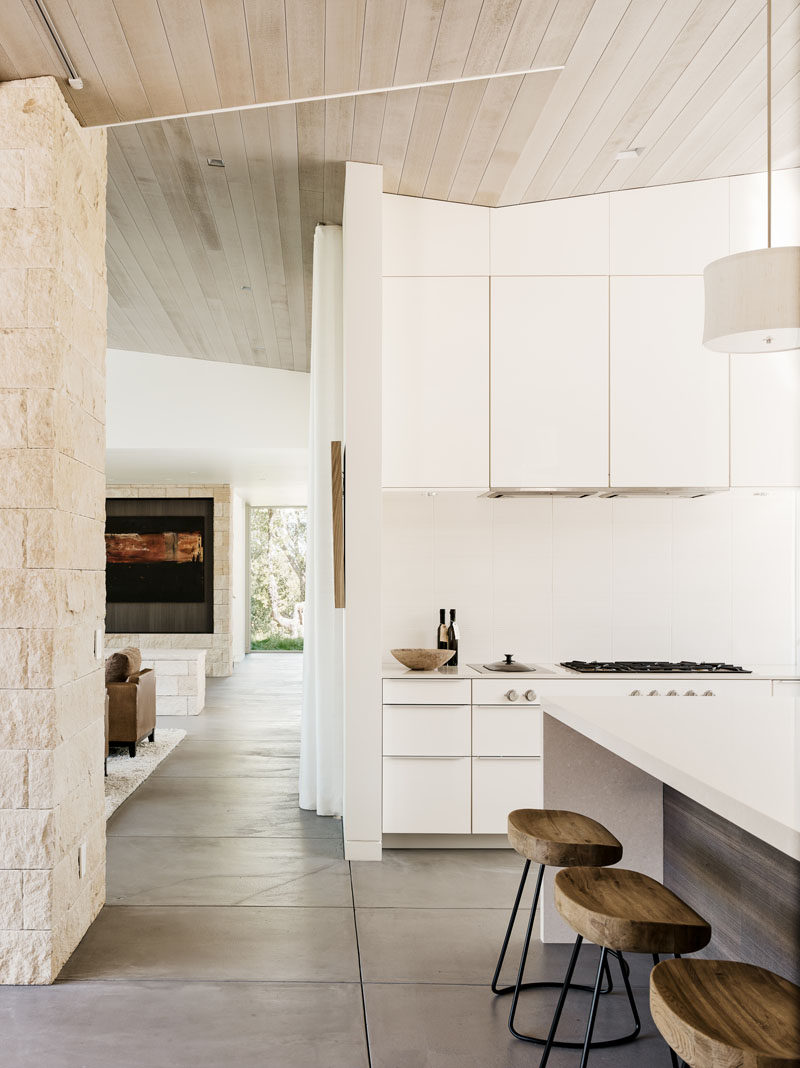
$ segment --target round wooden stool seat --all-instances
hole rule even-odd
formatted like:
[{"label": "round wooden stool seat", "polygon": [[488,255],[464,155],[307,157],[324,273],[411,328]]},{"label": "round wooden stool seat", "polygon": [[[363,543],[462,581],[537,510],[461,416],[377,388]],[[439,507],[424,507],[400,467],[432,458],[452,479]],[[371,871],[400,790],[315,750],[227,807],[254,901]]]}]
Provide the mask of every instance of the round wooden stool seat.
[{"label": "round wooden stool seat", "polygon": [[616,951],[661,954],[678,954],[695,952],[709,943],[712,928],[702,917],[662,884],[641,873],[618,868],[576,867],[557,872],[555,880],[555,903],[559,912],[578,934],[599,945]]},{"label": "round wooden stool seat", "polygon": [[662,961],[652,970],[650,980],[650,1000],[653,1019],[669,1046],[693,1068],[784,1068],[800,1065],[800,987],[765,969],[738,962],[682,959]]},{"label": "round wooden stool seat", "polygon": [[560,867],[609,865],[617,863],[622,858],[623,848],[619,841],[602,825],[589,817],[571,811],[544,809],[519,809],[508,814],[508,839],[515,851],[525,858],[541,865]]}]

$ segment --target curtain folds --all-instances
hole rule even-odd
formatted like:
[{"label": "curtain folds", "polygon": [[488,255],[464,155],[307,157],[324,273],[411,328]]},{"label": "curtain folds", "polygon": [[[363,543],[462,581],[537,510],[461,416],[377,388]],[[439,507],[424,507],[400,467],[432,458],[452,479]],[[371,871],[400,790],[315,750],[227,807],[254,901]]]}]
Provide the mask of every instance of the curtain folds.
[{"label": "curtain folds", "polygon": [[310,414],[309,427],[308,542],[304,628],[304,674],[299,783],[300,807],[325,815],[342,815],[343,721],[343,611],[334,608],[334,589],[330,442],[342,439],[342,227],[318,224],[314,238],[312,297]]}]

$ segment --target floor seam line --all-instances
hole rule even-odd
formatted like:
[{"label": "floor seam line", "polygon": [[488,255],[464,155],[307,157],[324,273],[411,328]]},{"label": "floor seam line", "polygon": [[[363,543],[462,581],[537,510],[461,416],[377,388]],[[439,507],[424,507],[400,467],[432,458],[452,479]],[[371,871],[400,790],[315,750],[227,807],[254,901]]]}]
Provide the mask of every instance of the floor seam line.
[{"label": "floor seam line", "polygon": [[359,982],[361,997],[365,1039],[368,1067],[372,1068],[372,1060],[364,985],[360,946],[358,931],[357,913],[355,899],[352,871],[352,862],[348,860],[352,906],[355,940],[359,974]]}]

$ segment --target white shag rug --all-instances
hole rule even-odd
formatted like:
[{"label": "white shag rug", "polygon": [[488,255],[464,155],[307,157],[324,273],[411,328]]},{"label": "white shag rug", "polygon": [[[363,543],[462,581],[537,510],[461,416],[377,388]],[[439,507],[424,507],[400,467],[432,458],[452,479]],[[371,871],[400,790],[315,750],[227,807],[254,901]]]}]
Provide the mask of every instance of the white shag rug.
[{"label": "white shag rug", "polygon": [[105,779],[105,792],[106,820],[153,772],[156,768],[183,739],[186,735],[186,731],[178,729],[162,729],[157,727],[155,739],[153,743],[146,740],[138,744],[135,758],[129,757],[127,748],[116,750],[112,748],[109,754],[107,765],[108,774]]}]

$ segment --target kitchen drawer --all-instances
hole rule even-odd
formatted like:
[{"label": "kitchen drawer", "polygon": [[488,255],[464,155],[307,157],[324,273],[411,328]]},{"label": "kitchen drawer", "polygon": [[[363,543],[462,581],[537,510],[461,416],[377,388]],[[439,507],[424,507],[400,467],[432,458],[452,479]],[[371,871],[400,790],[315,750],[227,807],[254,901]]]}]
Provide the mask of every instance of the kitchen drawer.
[{"label": "kitchen drawer", "polygon": [[471,822],[471,758],[412,757],[408,758],[387,756],[383,760],[383,833],[447,834],[470,834]]},{"label": "kitchen drawer", "polygon": [[528,705],[526,707],[474,706],[472,716],[472,753],[476,756],[541,756],[542,711],[540,707]]},{"label": "kitchen drawer", "polygon": [[470,723],[471,711],[469,705],[389,705],[383,707],[383,755],[411,756],[415,755],[430,756],[441,755],[470,756]]},{"label": "kitchen drawer", "polygon": [[778,697],[789,697],[800,698],[800,680],[774,680],[772,683],[772,695]]},{"label": "kitchen drawer", "polygon": [[[508,673],[501,678],[473,680],[472,700],[474,705],[506,705],[514,703],[524,706],[539,703],[538,680],[528,678],[524,679],[514,678],[513,673]],[[515,701],[507,695],[515,692],[517,696]],[[532,700],[525,698],[526,693],[534,694]]]},{"label": "kitchen drawer", "polygon": [[383,703],[387,705],[394,704],[407,705],[420,704],[424,705],[445,704],[465,705],[471,703],[471,684],[469,679],[403,679],[383,679]]},{"label": "kitchen drawer", "polygon": [[475,757],[472,762],[472,834],[507,834],[507,813],[518,808],[542,808],[542,766],[540,758],[514,758],[498,759]]}]

